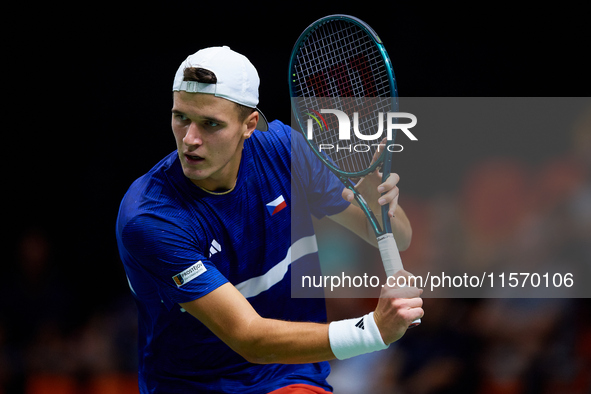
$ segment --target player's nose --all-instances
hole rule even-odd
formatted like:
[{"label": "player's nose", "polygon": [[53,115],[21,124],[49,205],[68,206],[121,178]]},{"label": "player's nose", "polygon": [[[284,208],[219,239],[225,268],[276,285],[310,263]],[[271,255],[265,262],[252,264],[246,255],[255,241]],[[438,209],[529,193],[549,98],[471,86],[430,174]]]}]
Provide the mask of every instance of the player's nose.
[{"label": "player's nose", "polygon": [[183,140],[184,143],[189,146],[201,145],[202,144],[202,140],[200,135],[200,131],[196,123],[192,122],[189,126],[187,130],[187,132]]}]

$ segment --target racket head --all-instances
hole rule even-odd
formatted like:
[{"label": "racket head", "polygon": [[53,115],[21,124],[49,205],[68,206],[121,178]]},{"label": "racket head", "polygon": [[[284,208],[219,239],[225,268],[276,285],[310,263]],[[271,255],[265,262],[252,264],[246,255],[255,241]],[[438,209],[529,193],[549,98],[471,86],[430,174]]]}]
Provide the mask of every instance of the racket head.
[{"label": "racket head", "polygon": [[[375,170],[384,160],[386,149],[377,147],[382,138],[371,141],[369,137],[377,134],[380,124],[379,112],[385,117],[387,112],[397,111],[398,105],[397,87],[389,56],[380,38],[369,25],[357,18],[347,15],[338,14],[321,18],[306,28],[294,45],[289,64],[289,86],[294,116],[298,126],[306,137],[307,142],[321,160],[336,173],[349,178],[362,177]],[[350,115],[350,138],[347,142],[340,138],[338,117],[330,113],[323,113],[322,109],[335,109]],[[344,143],[360,149],[336,149]],[[358,112],[357,133],[354,128],[355,120],[353,115]],[[379,148],[378,159],[373,161],[374,155]],[[387,143],[393,143],[395,132]],[[330,145],[333,149],[321,149]]]}]

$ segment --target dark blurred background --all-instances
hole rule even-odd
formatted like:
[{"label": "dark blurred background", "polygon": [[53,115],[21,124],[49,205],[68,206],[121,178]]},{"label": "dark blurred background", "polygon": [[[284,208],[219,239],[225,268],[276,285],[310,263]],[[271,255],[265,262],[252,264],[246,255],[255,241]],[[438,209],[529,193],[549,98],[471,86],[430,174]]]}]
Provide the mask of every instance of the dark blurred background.
[{"label": "dark blurred background", "polygon": [[[5,9],[5,96],[10,108],[5,114],[5,190],[7,225],[3,238],[4,268],[0,281],[0,393],[135,393],[136,349],[136,311],[118,255],[114,229],[119,202],[131,183],[176,147],[169,126],[172,78],[182,59],[200,48],[224,44],[249,57],[261,76],[260,107],[269,119],[290,120],[287,68],[292,46],[305,27],[322,16],[337,13],[351,14],[365,20],[379,33],[391,57],[401,97],[504,97],[589,96],[590,87],[585,10],[562,2],[560,7],[518,6],[511,2],[484,4],[465,3],[347,2],[331,5],[318,3],[211,3],[172,1],[164,5],[141,3],[30,4]],[[455,143],[467,136],[450,134],[436,144],[423,139],[414,151],[423,160],[400,164],[401,200],[414,226],[414,243],[403,257],[411,271],[413,264],[436,264],[439,259],[491,259],[511,250],[513,259],[537,258],[528,253],[544,241],[555,240],[544,252],[556,257],[591,260],[591,162],[591,122],[588,110],[552,138],[532,139],[532,134],[512,135],[511,150],[502,138],[476,146]],[[591,362],[590,300],[428,300],[424,301],[429,318],[387,352],[334,365],[333,383],[340,392],[477,393],[589,393]],[[331,317],[339,318],[372,309],[366,300],[330,301]],[[536,238],[535,228],[554,228],[556,237]],[[438,182],[421,182],[423,173],[437,174]],[[510,215],[498,208],[509,203]]]}]

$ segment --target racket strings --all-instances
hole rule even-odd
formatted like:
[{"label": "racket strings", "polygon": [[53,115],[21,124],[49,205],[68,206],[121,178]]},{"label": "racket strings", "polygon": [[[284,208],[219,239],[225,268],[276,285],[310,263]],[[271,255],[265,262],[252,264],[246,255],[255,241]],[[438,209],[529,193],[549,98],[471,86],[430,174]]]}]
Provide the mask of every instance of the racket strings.
[{"label": "racket strings", "polygon": [[312,32],[300,48],[294,72],[297,97],[391,97],[388,73],[379,50],[368,35],[356,25],[342,21],[331,21],[324,24]]},{"label": "racket strings", "polygon": [[[331,124],[336,116],[329,114],[323,116],[327,123],[329,128],[322,128],[318,127],[314,128],[313,134],[314,140],[320,148],[324,148],[324,152],[336,163],[338,167],[348,172],[360,172],[370,167],[375,151],[380,148],[375,141],[364,140],[355,134],[356,130],[360,132],[365,131],[370,131],[376,135],[380,125],[379,121],[382,120],[382,128],[384,114],[381,119],[374,113],[364,118],[359,112],[359,117],[350,119],[352,131],[349,140],[340,140],[338,133],[338,125]],[[346,114],[348,112],[345,108],[355,107],[355,104],[345,104],[340,107]],[[332,109],[339,106],[333,105]],[[355,126],[355,120],[357,120],[357,126]]]},{"label": "racket strings", "polygon": [[[308,113],[312,110],[318,112],[322,109],[337,109],[348,114],[358,113],[358,124],[357,131],[362,135],[375,135],[380,125],[377,113],[391,111],[391,103],[389,99],[392,95],[387,67],[379,50],[369,35],[357,25],[346,21],[332,20],[323,24],[312,32],[300,46],[293,71],[293,84],[295,94],[298,98],[295,110],[302,114]],[[315,124],[313,139],[319,149],[329,156],[338,167],[347,172],[360,172],[370,167],[375,152],[378,147],[375,141],[369,141],[359,138],[356,133],[351,133],[351,140],[341,141],[338,134],[339,125],[337,116],[324,114],[320,128]],[[389,100],[373,100],[368,97],[383,97]],[[351,115],[351,127],[355,119]]]}]

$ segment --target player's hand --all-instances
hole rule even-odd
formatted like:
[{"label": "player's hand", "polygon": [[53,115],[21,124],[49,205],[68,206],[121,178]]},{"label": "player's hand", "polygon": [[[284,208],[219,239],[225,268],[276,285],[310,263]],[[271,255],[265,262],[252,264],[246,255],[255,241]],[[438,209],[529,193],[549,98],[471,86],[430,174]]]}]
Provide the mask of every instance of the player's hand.
[{"label": "player's hand", "polygon": [[[400,179],[397,173],[391,173],[387,180],[382,183],[382,172],[377,169],[361,179],[354,188],[365,198],[373,212],[379,212],[382,206],[388,204],[389,208],[388,212],[390,217],[394,217],[394,213],[398,204],[399,190],[397,185]],[[354,196],[351,190],[345,188],[342,193],[342,197],[347,201],[354,202]],[[386,146],[385,144],[387,140],[383,139],[378,150],[375,152],[372,163],[378,159],[382,151]]]},{"label": "player's hand", "polygon": [[[390,283],[382,288],[380,298],[377,306],[374,312],[374,318],[379,329],[384,343],[389,344],[396,341],[402,337],[411,323],[415,320],[423,317],[424,313],[422,308],[423,302],[420,296],[424,290],[414,287],[408,287],[388,286],[394,284],[395,281],[390,280]],[[412,275],[406,271],[402,270],[396,274],[396,277],[403,276],[408,277]],[[404,283],[400,279],[399,283]]]}]

